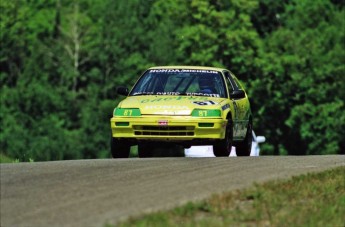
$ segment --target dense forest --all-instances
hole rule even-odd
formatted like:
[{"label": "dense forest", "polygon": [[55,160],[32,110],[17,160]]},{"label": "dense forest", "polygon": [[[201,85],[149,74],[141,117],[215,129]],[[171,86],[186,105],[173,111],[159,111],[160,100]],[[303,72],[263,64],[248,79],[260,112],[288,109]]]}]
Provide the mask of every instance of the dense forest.
[{"label": "dense forest", "polygon": [[345,90],[345,2],[340,0],[123,0],[0,0],[0,64],[1,110],[0,119],[1,135],[0,139],[1,155],[22,161],[33,160],[37,161],[98,158],[109,158],[110,120],[113,109],[123,97],[117,96],[116,87],[120,85],[132,86],[140,74],[148,67],[159,65],[195,65],[225,67],[229,69],[241,79],[250,97],[254,119],[254,129],[257,134],[266,136],[267,142],[261,146],[261,155],[343,154],[345,149],[345,110],[344,106]]}]

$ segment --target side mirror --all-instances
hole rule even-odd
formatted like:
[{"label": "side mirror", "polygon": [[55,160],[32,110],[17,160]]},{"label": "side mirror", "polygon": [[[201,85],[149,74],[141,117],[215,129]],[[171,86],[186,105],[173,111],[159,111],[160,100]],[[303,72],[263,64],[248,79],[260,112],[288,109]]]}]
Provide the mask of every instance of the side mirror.
[{"label": "side mirror", "polygon": [[233,99],[240,99],[245,98],[245,92],[242,90],[234,90],[236,91],[232,91],[230,95],[230,98]]},{"label": "side mirror", "polygon": [[128,96],[129,92],[129,91],[127,87],[119,86],[121,87],[117,87],[117,94],[125,96]]},{"label": "side mirror", "polygon": [[263,136],[257,136],[256,139],[257,143],[264,143],[266,140],[267,139]]}]

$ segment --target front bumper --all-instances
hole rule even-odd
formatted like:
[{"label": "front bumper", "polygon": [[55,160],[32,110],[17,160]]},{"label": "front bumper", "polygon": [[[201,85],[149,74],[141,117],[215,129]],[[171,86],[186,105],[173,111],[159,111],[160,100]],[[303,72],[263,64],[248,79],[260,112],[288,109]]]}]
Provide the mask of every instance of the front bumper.
[{"label": "front bumper", "polygon": [[177,142],[181,141],[202,140],[224,139],[226,130],[225,129],[228,121],[221,118],[202,118],[186,116],[164,116],[146,115],[148,116],[134,117],[114,117],[110,119],[112,133],[112,137],[117,138],[141,140],[175,141]]}]

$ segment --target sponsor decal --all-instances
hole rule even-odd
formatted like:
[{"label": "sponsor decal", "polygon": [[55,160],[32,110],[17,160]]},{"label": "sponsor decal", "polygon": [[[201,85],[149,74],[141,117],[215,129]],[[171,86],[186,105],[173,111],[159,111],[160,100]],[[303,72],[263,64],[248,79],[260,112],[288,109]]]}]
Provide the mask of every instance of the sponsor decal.
[{"label": "sponsor decal", "polygon": [[205,70],[189,69],[153,69],[149,71],[151,72],[149,73],[205,73],[214,74],[218,74],[218,72],[213,70]]},{"label": "sponsor decal", "polygon": [[230,108],[230,106],[231,105],[227,104],[223,106],[222,105],[222,109],[223,111]]},{"label": "sponsor decal", "polygon": [[202,101],[203,100],[207,100],[207,98],[199,96],[200,97],[188,96],[178,96],[176,97],[162,97],[150,99],[144,99],[139,102],[144,103],[149,103],[169,101],[190,100],[198,100]]},{"label": "sponsor decal", "polygon": [[180,93],[178,92],[158,92],[155,94],[160,95],[180,95]]},{"label": "sponsor decal", "polygon": [[217,105],[218,103],[211,100],[206,100],[208,101],[194,101],[191,103],[202,106],[209,105]]},{"label": "sponsor decal", "polygon": [[215,94],[203,93],[188,93],[187,91],[186,95],[191,96],[201,96],[216,97],[220,97],[220,95],[219,94]]},{"label": "sponsor decal", "polygon": [[[131,96],[146,95],[163,95],[178,96],[182,94],[179,92],[155,92],[157,93],[151,92],[136,92]],[[188,92],[183,94],[183,95],[190,96],[201,96],[216,97],[220,97],[220,95],[218,94],[203,93],[195,92]]]},{"label": "sponsor decal", "polygon": [[168,124],[168,120],[158,120],[158,125],[163,126],[167,126]]}]

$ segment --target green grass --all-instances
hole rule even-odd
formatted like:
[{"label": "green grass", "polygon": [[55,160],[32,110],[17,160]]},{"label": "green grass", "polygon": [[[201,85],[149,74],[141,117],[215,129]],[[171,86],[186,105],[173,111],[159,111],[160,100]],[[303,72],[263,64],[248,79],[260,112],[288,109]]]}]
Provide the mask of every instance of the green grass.
[{"label": "green grass", "polygon": [[[6,154],[0,153],[0,163],[18,163],[21,161],[18,159],[14,159],[5,155]],[[29,158],[28,162],[34,162],[34,160],[30,158]]]},{"label": "green grass", "polygon": [[19,160],[16,160],[11,158],[7,156],[2,153],[0,153],[0,163],[10,163],[19,162]]},{"label": "green grass", "polygon": [[345,167],[340,167],[335,169],[319,173],[310,174],[294,177],[288,180],[284,180],[270,182],[263,184],[256,184],[250,188],[213,196],[207,200],[199,202],[187,204],[169,211],[164,211],[130,219],[117,226],[203,226],[298,226],[345,226]]}]

